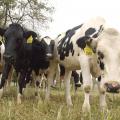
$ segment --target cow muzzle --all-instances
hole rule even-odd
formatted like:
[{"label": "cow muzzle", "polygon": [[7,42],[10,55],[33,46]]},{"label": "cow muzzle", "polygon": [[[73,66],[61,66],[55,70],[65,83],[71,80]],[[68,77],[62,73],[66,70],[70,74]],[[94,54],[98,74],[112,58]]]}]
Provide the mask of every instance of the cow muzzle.
[{"label": "cow muzzle", "polygon": [[119,93],[120,91],[120,83],[113,81],[111,82],[107,82],[104,84],[106,88],[106,91],[112,93]]}]

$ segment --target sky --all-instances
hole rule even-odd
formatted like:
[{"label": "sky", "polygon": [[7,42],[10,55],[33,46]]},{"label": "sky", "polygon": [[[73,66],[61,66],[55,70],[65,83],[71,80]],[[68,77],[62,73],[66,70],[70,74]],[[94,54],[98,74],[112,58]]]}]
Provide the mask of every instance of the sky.
[{"label": "sky", "polygon": [[52,17],[54,21],[49,25],[49,29],[46,30],[42,32],[42,36],[46,36],[47,35],[53,38],[57,37],[57,35],[61,33],[66,31],[71,28],[81,24],[85,21],[91,18],[96,16],[100,16],[104,18],[106,18],[105,19],[107,23],[110,27],[114,27],[118,29],[120,32],[120,7],[119,0],[50,0],[53,7],[54,5],[55,9],[55,12]]}]

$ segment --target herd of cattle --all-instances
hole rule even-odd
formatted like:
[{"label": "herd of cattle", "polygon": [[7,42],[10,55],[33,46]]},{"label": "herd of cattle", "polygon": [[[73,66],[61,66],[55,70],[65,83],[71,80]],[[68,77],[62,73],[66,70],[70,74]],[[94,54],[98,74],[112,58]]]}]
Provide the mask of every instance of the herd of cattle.
[{"label": "herd of cattle", "polygon": [[3,89],[8,79],[10,71],[13,66],[16,71],[18,78],[18,85],[19,89],[17,98],[17,102],[21,104],[21,97],[23,93],[23,89],[26,88],[26,84],[30,82],[31,73],[35,82],[36,94],[40,99],[39,88],[42,74],[46,75],[47,81],[47,89],[45,95],[45,100],[49,100],[50,96],[50,92],[51,84],[56,74],[56,79],[60,79],[60,65],[62,65],[64,70],[63,72],[65,85],[65,91],[66,101],[67,105],[72,106],[72,102],[70,92],[70,81],[71,73],[74,77],[76,70],[81,70],[82,74],[82,81],[85,99],[84,97],[83,111],[90,111],[90,100],[89,102],[90,93],[93,84],[92,78],[98,79],[99,83],[98,86],[100,98],[100,107],[105,109],[107,105],[105,97],[106,96],[105,92],[119,93],[120,85],[120,33],[116,29],[108,27],[105,20],[101,17],[95,17],[78,26],[71,29],[61,34],[54,40],[47,36],[43,38],[38,38],[37,34],[33,31],[30,31],[24,28],[20,24],[14,23],[10,24],[7,28],[0,28],[0,34],[2,38],[1,43],[1,58],[4,58],[0,61],[4,64],[3,66],[0,87],[0,98],[3,94]]}]

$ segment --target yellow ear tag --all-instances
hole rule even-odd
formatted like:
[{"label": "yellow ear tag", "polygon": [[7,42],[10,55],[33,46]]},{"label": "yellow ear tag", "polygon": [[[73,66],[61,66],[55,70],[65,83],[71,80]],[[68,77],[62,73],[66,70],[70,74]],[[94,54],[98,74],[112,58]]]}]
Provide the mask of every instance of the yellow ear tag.
[{"label": "yellow ear tag", "polygon": [[87,44],[85,48],[84,47],[84,52],[86,55],[90,55],[94,54],[92,48],[90,48]]},{"label": "yellow ear tag", "polygon": [[33,38],[32,35],[27,39],[27,43],[32,43],[33,42]]}]

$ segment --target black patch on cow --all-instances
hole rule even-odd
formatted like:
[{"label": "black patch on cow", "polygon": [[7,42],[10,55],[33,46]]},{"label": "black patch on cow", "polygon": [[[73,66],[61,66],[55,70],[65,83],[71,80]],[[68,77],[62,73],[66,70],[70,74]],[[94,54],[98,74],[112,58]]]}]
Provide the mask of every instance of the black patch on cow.
[{"label": "black patch on cow", "polygon": [[[79,48],[80,47],[82,49],[84,49],[85,48],[87,43],[89,43],[86,41],[90,40],[90,37],[90,36],[96,32],[96,29],[94,28],[88,28],[85,32],[85,36],[80,37],[76,42]],[[92,41],[90,41],[90,42],[91,42]]]},{"label": "black patch on cow", "polygon": [[85,31],[85,36],[89,36],[96,32],[96,29],[94,28],[90,28]]},{"label": "black patch on cow", "polygon": [[0,35],[3,36],[6,30],[7,29],[0,28]]},{"label": "black patch on cow", "polygon": [[72,57],[74,54],[74,49],[72,52]]},{"label": "black patch on cow", "polygon": [[104,54],[100,51],[97,52],[98,56],[98,59],[99,65],[102,71],[103,69],[104,71],[104,64],[102,60],[104,59]]},{"label": "black patch on cow", "polygon": [[102,81],[101,80],[101,76],[98,77],[98,82]]},{"label": "black patch on cow", "polygon": [[80,25],[75,27],[67,31],[65,37],[60,40],[59,42],[60,44],[57,49],[58,49],[58,54],[60,54],[60,59],[63,60],[65,59],[65,57],[69,56],[70,51],[72,54],[73,55],[74,55],[73,44],[74,43],[70,42],[71,37],[76,33],[74,32],[82,26],[82,24]]},{"label": "black patch on cow", "polygon": [[80,81],[83,85],[83,81],[82,72],[80,72]]},{"label": "black patch on cow", "polygon": [[101,31],[102,33],[103,29],[103,25],[101,25],[97,33],[92,36],[93,38],[97,38]]},{"label": "black patch on cow", "polygon": [[98,56],[99,59],[103,59],[104,58],[104,54],[101,52],[99,51],[97,52]]},{"label": "black patch on cow", "polygon": [[104,64],[101,60],[100,62],[100,66],[101,70],[104,70]]},{"label": "black patch on cow", "polygon": [[75,84],[79,82],[80,78],[78,73],[76,71],[72,71],[72,75],[74,79]]},{"label": "black patch on cow", "polygon": [[[93,35],[92,37],[94,38],[98,37],[99,33],[103,30],[103,26],[102,24],[96,34],[93,34],[97,31],[96,30],[95,28],[88,28],[85,32],[85,36],[80,37],[76,42],[79,47],[83,49],[85,48],[86,44],[91,43],[92,39],[90,39],[90,36]],[[89,39],[89,43],[88,41]],[[94,51],[95,53],[95,50]]]},{"label": "black patch on cow", "polygon": [[76,42],[79,48],[80,47],[82,49],[84,49],[86,46],[86,41],[90,38],[86,36],[79,38]]},{"label": "black patch on cow", "polygon": [[47,69],[49,66],[49,62],[46,58],[46,54],[45,47],[43,44],[42,45],[40,41],[34,41],[32,45],[32,59],[31,57],[32,63],[31,65],[32,67],[35,71],[38,76],[39,72],[38,74],[39,70],[40,69]]},{"label": "black patch on cow", "polygon": [[63,65],[59,65],[60,67],[60,76],[64,76],[65,74],[65,67]]}]

